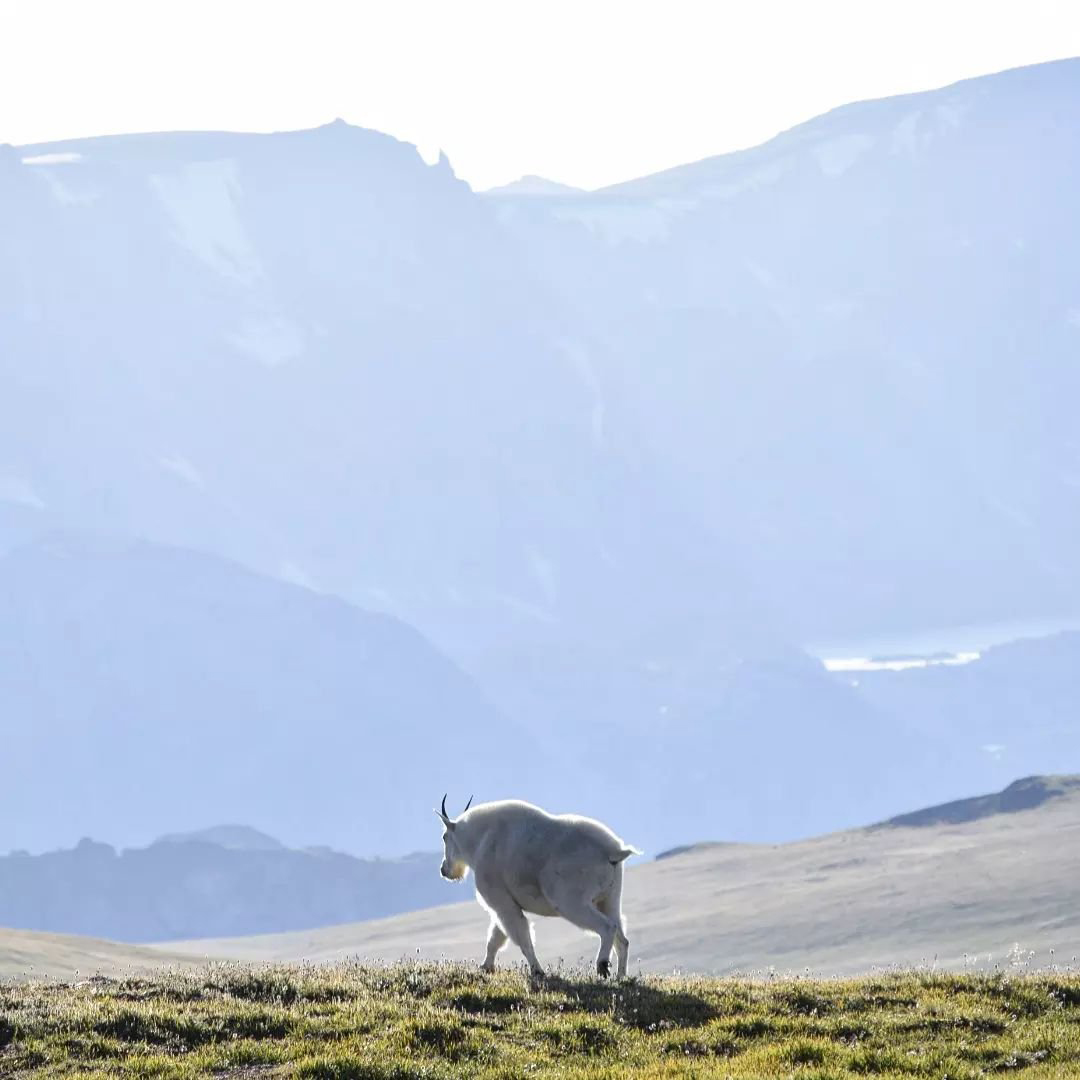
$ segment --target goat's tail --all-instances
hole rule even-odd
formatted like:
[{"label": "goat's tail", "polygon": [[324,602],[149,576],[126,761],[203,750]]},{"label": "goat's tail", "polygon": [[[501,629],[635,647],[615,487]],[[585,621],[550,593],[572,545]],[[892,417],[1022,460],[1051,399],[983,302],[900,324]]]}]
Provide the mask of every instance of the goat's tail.
[{"label": "goat's tail", "polygon": [[628,858],[633,855],[642,855],[643,852],[631,846],[627,846],[622,848],[612,856],[610,860],[613,865],[618,865]]}]

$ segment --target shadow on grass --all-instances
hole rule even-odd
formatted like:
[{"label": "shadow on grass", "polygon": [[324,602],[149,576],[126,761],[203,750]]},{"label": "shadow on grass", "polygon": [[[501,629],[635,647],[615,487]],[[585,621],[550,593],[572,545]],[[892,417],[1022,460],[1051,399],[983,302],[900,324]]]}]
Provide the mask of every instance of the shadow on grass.
[{"label": "shadow on grass", "polygon": [[597,980],[573,980],[554,975],[534,979],[533,985],[548,992],[562,995],[569,1010],[607,1016],[618,1024],[644,1031],[651,1031],[702,1026],[719,1015],[717,1008],[702,997],[683,989],[666,990],[650,983],[632,979],[609,983]]},{"label": "shadow on grass", "polygon": [[449,999],[449,1004],[454,1008],[469,1014],[485,1014],[504,1015],[519,1010],[528,1004],[528,997],[523,994],[496,992],[486,994],[472,991],[465,991]]},{"label": "shadow on grass", "polygon": [[288,1017],[258,1012],[218,1016],[210,1018],[191,1015],[141,1011],[125,1007],[94,1019],[88,1028],[93,1034],[115,1039],[125,1043],[144,1043],[181,1050],[191,1050],[204,1045],[239,1039],[282,1039],[290,1033],[291,1025]]}]

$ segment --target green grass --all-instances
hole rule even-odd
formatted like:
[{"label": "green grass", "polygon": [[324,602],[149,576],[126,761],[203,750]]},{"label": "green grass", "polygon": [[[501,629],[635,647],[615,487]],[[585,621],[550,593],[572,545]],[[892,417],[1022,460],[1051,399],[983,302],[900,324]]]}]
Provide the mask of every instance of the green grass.
[{"label": "green grass", "polygon": [[883,1077],[1080,1076],[1080,975],[942,975],[915,973],[844,981],[645,978],[610,984],[585,977],[551,977],[535,983],[513,971],[487,976],[458,965],[392,967],[274,968],[215,967],[201,972],[121,981],[96,979],[74,985],[0,984],[0,1077],[292,1077],[316,1080],[409,1080],[413,1078],[650,1077]]}]

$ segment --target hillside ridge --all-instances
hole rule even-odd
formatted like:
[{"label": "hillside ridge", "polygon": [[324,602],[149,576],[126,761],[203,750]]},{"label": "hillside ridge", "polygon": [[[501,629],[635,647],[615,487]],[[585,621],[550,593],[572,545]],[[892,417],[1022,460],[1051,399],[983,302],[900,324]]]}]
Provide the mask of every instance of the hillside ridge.
[{"label": "hillside ridge", "polygon": [[1018,779],[999,792],[956,800],[895,816],[875,827],[924,827],[943,824],[959,824],[981,820],[995,815],[1016,813],[1036,808],[1053,799],[1080,792],[1080,774],[1055,776],[1031,776]]}]

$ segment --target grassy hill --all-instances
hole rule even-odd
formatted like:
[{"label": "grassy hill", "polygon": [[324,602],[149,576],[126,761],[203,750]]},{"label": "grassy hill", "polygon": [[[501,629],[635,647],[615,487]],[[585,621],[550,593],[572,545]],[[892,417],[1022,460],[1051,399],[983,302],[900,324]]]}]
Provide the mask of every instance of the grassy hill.
[{"label": "grassy hill", "polygon": [[973,1077],[1009,1072],[1035,1078],[1074,1076],[1080,1069],[1080,976],[1059,974],[1038,976],[909,974],[850,981],[773,980],[637,979],[617,985],[586,978],[556,976],[531,984],[515,972],[486,977],[457,965],[407,965],[394,968],[282,969],[220,969],[148,980],[93,980],[74,986],[35,984],[0,986],[0,1075],[30,1077],[291,1077],[324,1080],[387,1080],[535,1077],[765,1077]]},{"label": "grassy hill", "polygon": [[[631,971],[725,973],[778,969],[834,975],[863,973],[885,965],[937,964],[939,969],[993,968],[1012,950],[1043,964],[1080,955],[1080,909],[1074,901],[1080,877],[1080,788],[1074,777],[1020,780],[998,799],[979,801],[969,813],[922,814],[914,824],[889,823],[784,845],[702,845],[628,870],[624,901],[631,940]],[[169,944],[169,949],[194,955],[280,962],[326,962],[351,958],[392,961],[404,958],[477,960],[482,954],[488,916],[473,902],[471,883],[460,891],[464,903],[384,919],[296,933]],[[593,939],[558,920],[535,921],[538,952],[542,961],[584,962],[594,951]],[[518,963],[516,952],[506,951],[503,962]]]}]

